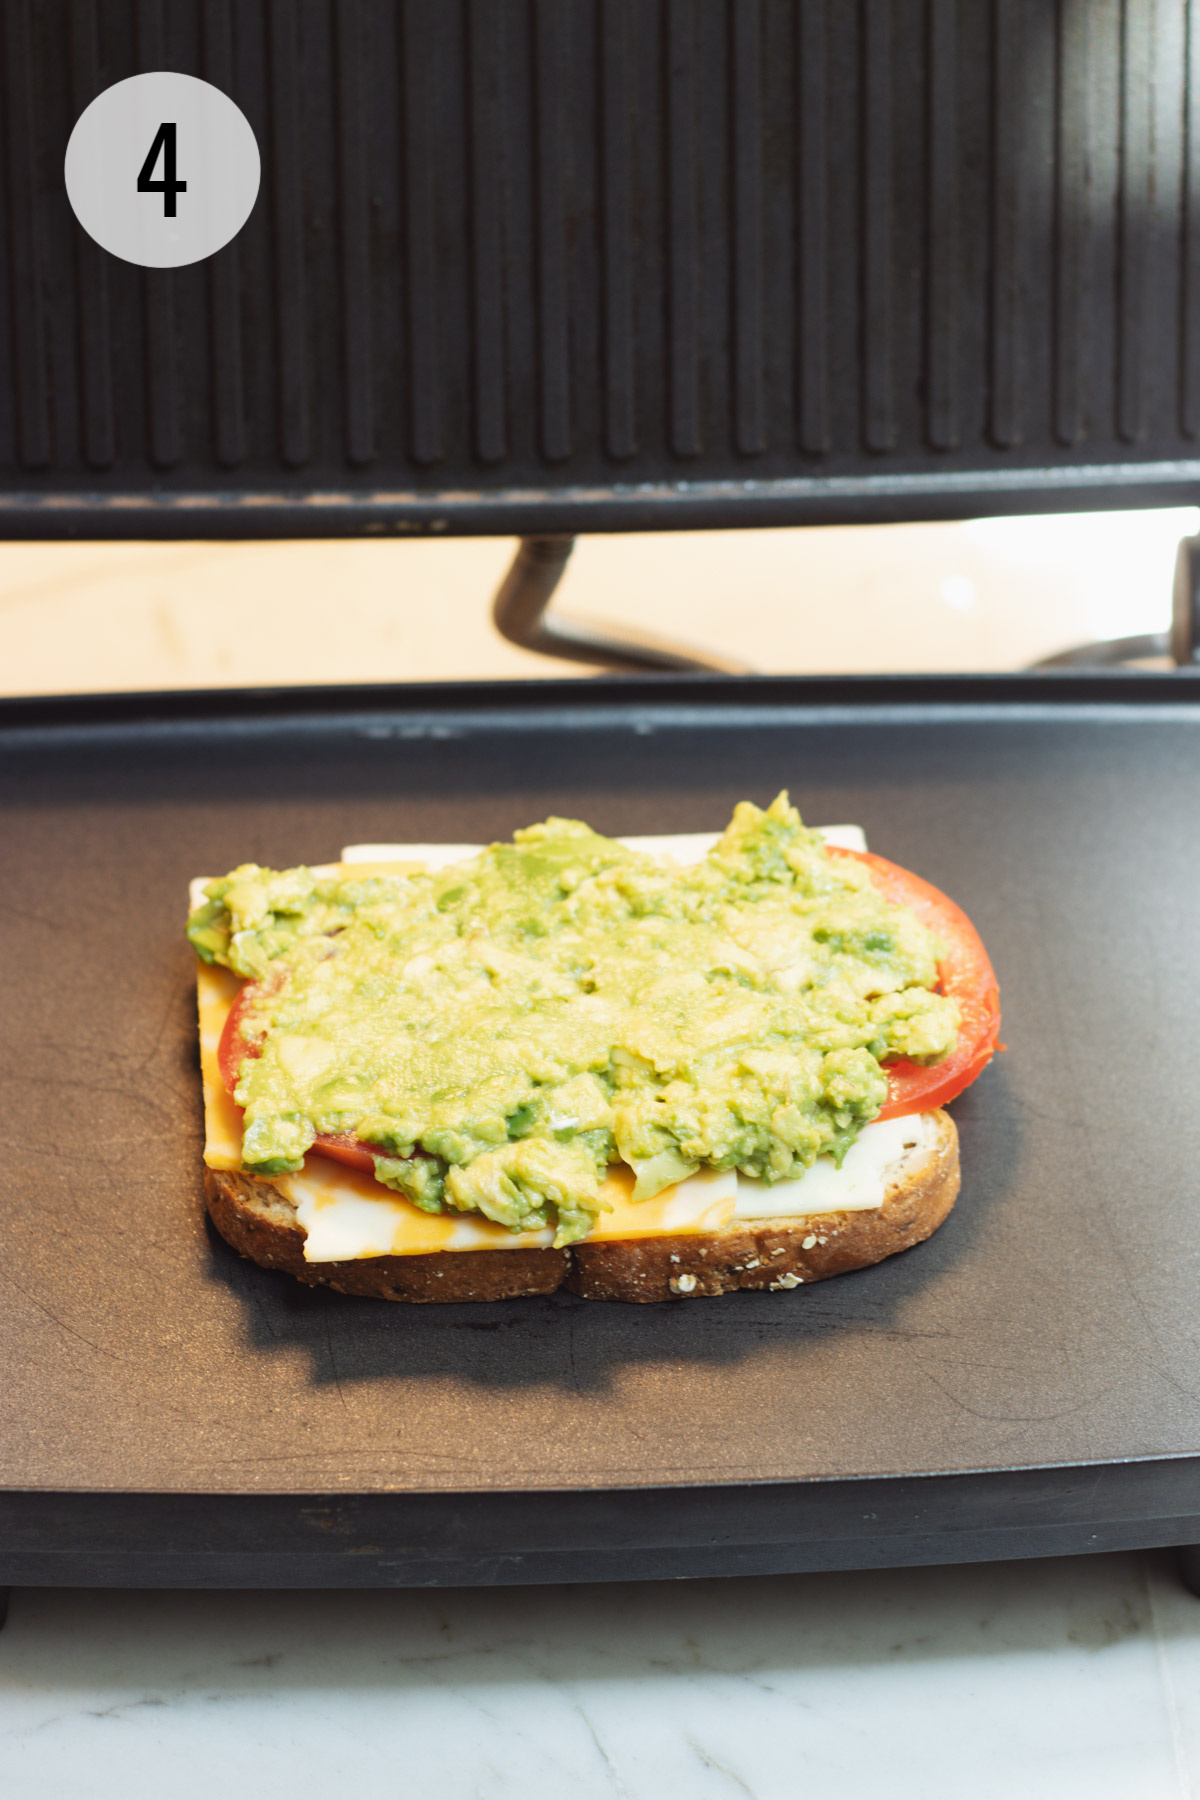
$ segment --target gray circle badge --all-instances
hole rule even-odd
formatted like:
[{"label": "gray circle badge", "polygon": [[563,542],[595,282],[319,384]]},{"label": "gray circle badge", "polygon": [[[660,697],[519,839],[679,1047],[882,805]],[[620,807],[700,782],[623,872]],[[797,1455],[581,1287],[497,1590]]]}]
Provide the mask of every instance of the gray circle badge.
[{"label": "gray circle badge", "polygon": [[159,268],[187,265],[212,255],[240,231],[255,204],[260,180],[260,159],[256,138],[243,113],[224,92],[202,80],[172,71],[137,75],[110,86],[89,105],[75,124],[65,154],[65,183],[71,206],[86,232],[107,250],[130,263]]}]

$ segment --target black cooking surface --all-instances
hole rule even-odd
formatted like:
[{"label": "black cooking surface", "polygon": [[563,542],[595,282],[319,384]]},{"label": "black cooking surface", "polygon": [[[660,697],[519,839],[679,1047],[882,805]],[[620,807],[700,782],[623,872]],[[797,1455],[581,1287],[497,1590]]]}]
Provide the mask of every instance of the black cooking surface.
[{"label": "black cooking surface", "polygon": [[[221,1494],[623,1487],[809,1480],[1200,1455],[1200,1148],[1195,1026],[1200,1014],[1200,698],[1187,678],[1121,682],[547,684],[541,689],[381,690],[378,698],[160,703],[9,706],[0,717],[3,1141],[0,1412],[5,1487]],[[1006,1052],[953,1108],[962,1138],[963,1195],[945,1228],[911,1254],[814,1288],[636,1308],[556,1297],[481,1306],[406,1307],[309,1290],[238,1259],[205,1223],[191,953],[182,936],[188,877],[248,861],[328,860],[352,840],[481,840],[554,812],[580,816],[610,834],[719,828],[739,797],[765,802],[786,785],[809,822],[861,822],[872,848],[919,871],[965,905],[989,946],[1002,988]]]}]

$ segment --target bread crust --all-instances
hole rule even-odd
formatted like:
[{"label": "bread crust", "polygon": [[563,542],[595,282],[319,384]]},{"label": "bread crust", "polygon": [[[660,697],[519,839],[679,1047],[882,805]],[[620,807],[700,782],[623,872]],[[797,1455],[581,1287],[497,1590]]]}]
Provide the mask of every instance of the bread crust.
[{"label": "bread crust", "polygon": [[937,1124],[931,1145],[910,1165],[901,1165],[879,1208],[763,1221],[738,1221],[709,1234],[573,1245],[570,1249],[543,1248],[445,1252],[318,1263],[303,1259],[304,1234],[290,1202],[270,1180],[248,1174],[205,1169],[207,1208],[219,1233],[241,1254],[267,1268],[279,1269],[312,1286],[326,1285],[347,1294],[416,1302],[484,1301],[552,1293],[563,1285],[585,1298],[641,1303],[713,1296],[740,1289],[789,1289],[877,1263],[929,1237],[945,1220],[959,1192],[960,1176],[957,1133],[950,1115],[940,1110],[929,1115]]}]

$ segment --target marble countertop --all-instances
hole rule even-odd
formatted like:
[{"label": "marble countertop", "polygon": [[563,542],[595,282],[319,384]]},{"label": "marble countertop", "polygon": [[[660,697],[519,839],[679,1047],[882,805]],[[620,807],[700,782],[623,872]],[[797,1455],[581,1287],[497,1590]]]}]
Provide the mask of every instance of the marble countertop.
[{"label": "marble countertop", "polygon": [[435,1795],[441,1800],[664,1800],[671,1795],[762,1800],[848,1800],[857,1795],[919,1800],[1180,1800],[1200,1792],[1200,1604],[1179,1586],[1167,1555],[1114,1555],[1019,1564],[663,1584],[434,1591],[239,1593],[17,1590],[0,1647],[0,1785],[6,1800],[114,1800],[169,1792],[173,1800],[209,1800],[221,1792],[301,1800],[351,1792],[359,1800]]}]

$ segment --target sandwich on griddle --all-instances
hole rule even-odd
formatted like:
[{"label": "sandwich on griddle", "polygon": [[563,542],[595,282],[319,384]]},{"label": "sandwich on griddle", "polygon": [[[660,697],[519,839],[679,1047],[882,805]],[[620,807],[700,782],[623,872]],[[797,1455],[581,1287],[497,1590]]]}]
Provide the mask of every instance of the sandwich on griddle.
[{"label": "sandwich on griddle", "polygon": [[878,1261],[925,1238],[945,1219],[959,1188],[957,1133],[943,1106],[981,1073],[997,1045],[998,988],[979,937],[955,903],[895,863],[825,840],[780,796],[766,811],[743,801],[720,838],[641,845],[603,837],[578,821],[553,818],[449,862],[426,847],[372,847],[369,860],[275,871],[248,864],[198,887],[187,933],[199,956],[208,1208],[221,1235],[254,1261],[345,1292],[407,1300],[485,1300],[570,1289],[587,1297],[644,1301],[718,1294],[737,1288],[790,1289]]}]

